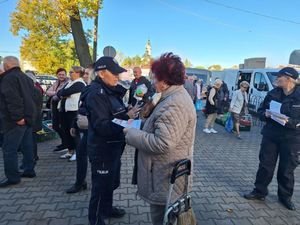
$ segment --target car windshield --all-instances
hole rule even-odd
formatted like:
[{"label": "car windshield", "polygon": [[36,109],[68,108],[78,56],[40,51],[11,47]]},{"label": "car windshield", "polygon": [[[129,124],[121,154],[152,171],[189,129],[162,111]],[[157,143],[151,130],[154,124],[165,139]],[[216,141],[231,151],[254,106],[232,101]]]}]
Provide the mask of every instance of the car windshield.
[{"label": "car windshield", "polygon": [[274,88],[275,86],[277,75],[277,73],[275,72],[267,72],[267,75],[273,86]]}]

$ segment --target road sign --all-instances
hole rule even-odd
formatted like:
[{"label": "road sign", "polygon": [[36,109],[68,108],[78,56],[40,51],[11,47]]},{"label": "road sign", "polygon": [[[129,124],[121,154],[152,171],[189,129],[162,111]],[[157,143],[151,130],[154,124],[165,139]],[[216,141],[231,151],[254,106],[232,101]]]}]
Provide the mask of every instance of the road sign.
[{"label": "road sign", "polygon": [[106,46],[103,50],[103,55],[106,56],[115,57],[116,55],[116,51],[114,47],[110,46]]}]

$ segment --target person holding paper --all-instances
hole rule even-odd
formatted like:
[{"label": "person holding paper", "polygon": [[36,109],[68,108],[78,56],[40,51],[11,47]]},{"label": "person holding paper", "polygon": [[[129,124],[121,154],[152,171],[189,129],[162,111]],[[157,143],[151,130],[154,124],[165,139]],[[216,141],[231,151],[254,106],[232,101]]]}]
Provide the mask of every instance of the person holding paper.
[{"label": "person holding paper", "polygon": [[91,83],[85,101],[88,120],[88,132],[87,143],[89,159],[91,163],[92,181],[92,188],[88,216],[90,225],[105,225],[104,219],[109,218],[119,218],[125,216],[125,210],[120,208],[113,207],[113,191],[120,185],[120,176],[121,158],[125,145],[125,140],[123,132],[123,127],[112,122],[114,118],[126,120],[137,117],[139,109],[134,107],[128,112],[122,100],[128,89],[118,84],[119,74],[127,70],[121,67],[115,59],[111,57],[105,56],[99,59],[95,62],[94,69],[97,76]]},{"label": "person holding paper", "polygon": [[[180,58],[172,53],[166,53],[152,63],[151,70],[154,75],[154,84],[157,92],[162,94],[158,99],[158,102],[153,104],[154,107],[148,116],[142,130],[131,128],[123,130],[126,135],[126,142],[138,150],[137,181],[138,193],[140,197],[150,204],[150,212],[153,225],[162,225],[166,202],[170,176],[175,162],[182,159],[187,158],[192,160],[193,154],[195,130],[197,117],[193,102],[188,93],[184,87],[185,68]],[[182,193],[184,184],[181,179],[175,185],[176,194],[173,195],[173,200],[177,198]]]},{"label": "person holding paper", "polygon": [[295,210],[295,207],[292,201],[294,186],[294,171],[300,162],[300,87],[297,82],[299,75],[295,69],[289,67],[285,67],[278,72],[277,83],[277,87],[268,93],[258,111],[261,120],[266,121],[266,123],[262,130],[263,137],[259,156],[260,162],[256,176],[255,187],[253,191],[244,195],[245,198],[251,200],[255,199],[264,200],[268,193],[268,186],[272,180],[278,157],[279,158],[279,162],[277,174],[278,190],[278,199],[288,210]]},{"label": "person holding paper", "polygon": [[[141,98],[143,103],[147,102],[149,97],[151,97],[154,93],[151,83],[146,77],[142,76],[142,71],[140,67],[134,67],[133,70],[134,79],[131,84],[129,92],[129,98],[128,103],[129,107],[131,107],[135,106],[138,101],[135,97],[136,94],[136,96]],[[136,93],[137,90],[139,86],[143,85],[144,84],[147,88],[147,89],[146,93],[140,92],[142,93]]]}]

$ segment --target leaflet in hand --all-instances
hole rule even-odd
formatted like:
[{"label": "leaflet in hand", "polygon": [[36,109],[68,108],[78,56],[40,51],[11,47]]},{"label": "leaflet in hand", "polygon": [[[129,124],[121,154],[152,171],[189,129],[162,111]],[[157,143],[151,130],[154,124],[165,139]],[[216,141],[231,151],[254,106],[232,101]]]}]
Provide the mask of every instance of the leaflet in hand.
[{"label": "leaflet in hand", "polygon": [[273,115],[271,115],[271,119],[272,119],[283,126],[285,126],[286,122],[286,120],[280,118]]},{"label": "leaflet in hand", "polygon": [[133,128],[140,129],[141,127],[141,120],[135,120],[131,119],[129,120],[113,119],[112,122],[121,126],[125,128]]},{"label": "leaflet in hand", "polygon": [[286,121],[289,117],[285,115],[280,112],[282,104],[276,101],[273,101],[273,99],[270,103],[270,109],[265,111],[269,112],[271,115],[271,119],[272,119],[280,124],[284,126],[286,123]]}]

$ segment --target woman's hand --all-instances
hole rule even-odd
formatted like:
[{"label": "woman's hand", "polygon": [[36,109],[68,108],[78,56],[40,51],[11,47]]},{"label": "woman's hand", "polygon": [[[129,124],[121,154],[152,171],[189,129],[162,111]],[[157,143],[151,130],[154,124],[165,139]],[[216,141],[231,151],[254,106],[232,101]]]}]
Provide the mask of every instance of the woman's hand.
[{"label": "woman's hand", "polygon": [[59,101],[59,97],[56,95],[55,94],[52,98],[52,101]]},{"label": "woman's hand", "polygon": [[125,137],[128,132],[129,128],[124,128],[123,130],[124,136],[125,134]]},{"label": "woman's hand", "polygon": [[76,129],[75,128],[71,128],[70,130],[70,134],[72,137],[76,137]]},{"label": "woman's hand", "polygon": [[127,114],[128,115],[130,119],[134,119],[137,118],[141,109],[140,107],[136,106],[135,106],[129,110]]},{"label": "woman's hand", "polygon": [[265,117],[270,118],[271,117],[271,113],[268,111],[265,112]]},{"label": "woman's hand", "polygon": [[24,119],[22,119],[16,122],[18,124],[16,125],[22,126],[26,124]]}]

